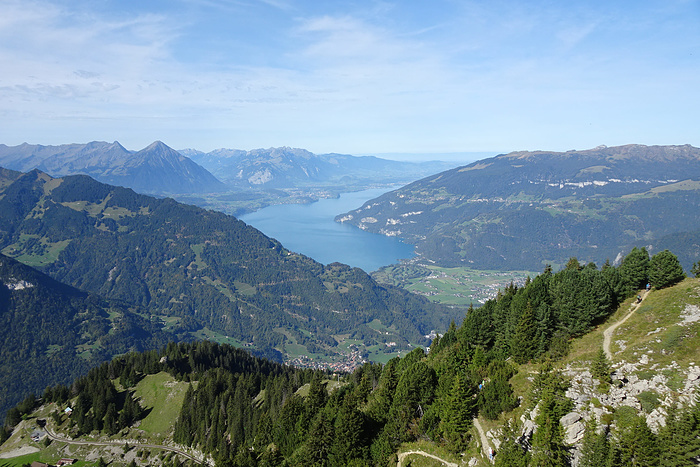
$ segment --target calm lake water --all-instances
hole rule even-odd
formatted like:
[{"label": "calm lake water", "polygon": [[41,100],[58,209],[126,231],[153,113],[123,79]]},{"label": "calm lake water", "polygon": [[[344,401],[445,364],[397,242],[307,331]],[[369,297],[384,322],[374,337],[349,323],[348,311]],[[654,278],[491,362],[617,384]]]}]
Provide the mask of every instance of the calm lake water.
[{"label": "calm lake water", "polygon": [[359,207],[366,201],[391,190],[390,187],[343,194],[337,199],[325,199],[309,204],[280,205],[272,206],[241,216],[240,219],[279,241],[288,249],[308,256],[323,264],[339,262],[371,272],[382,266],[396,263],[401,259],[414,257],[413,246],[402,242],[398,239],[364,231],[352,226],[334,222],[335,216]]}]

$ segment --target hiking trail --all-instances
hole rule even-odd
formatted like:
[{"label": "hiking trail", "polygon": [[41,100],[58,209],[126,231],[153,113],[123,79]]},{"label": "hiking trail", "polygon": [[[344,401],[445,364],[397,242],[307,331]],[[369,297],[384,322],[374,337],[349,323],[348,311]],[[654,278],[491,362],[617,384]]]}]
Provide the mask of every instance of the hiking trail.
[{"label": "hiking trail", "polygon": [[634,313],[637,310],[649,293],[650,290],[645,290],[640,293],[641,301],[634,301],[630,306],[628,313],[620,320],[608,327],[604,332],[604,336],[603,347],[606,357],[610,360],[612,360],[612,355],[610,348],[612,337],[613,334],[618,327],[626,322]]}]

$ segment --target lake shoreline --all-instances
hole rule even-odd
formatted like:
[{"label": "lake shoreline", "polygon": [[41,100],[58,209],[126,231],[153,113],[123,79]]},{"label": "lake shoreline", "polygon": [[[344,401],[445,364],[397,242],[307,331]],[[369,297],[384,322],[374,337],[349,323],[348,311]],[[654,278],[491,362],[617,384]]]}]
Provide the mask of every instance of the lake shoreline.
[{"label": "lake shoreline", "polygon": [[388,237],[378,234],[364,231],[352,226],[336,222],[335,217],[339,214],[355,209],[367,201],[396,188],[397,187],[382,187],[340,194],[338,198],[328,198],[305,204],[283,205],[274,205],[238,217],[243,221],[282,243],[288,249],[308,256],[323,264],[339,262],[371,272],[385,266],[415,257],[414,246],[396,237]]}]

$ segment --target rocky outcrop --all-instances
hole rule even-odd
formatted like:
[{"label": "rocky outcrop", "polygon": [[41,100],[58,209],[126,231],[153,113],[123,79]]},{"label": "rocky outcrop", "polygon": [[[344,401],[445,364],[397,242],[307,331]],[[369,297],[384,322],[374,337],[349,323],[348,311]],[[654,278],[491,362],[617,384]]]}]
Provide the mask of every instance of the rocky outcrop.
[{"label": "rocky outcrop", "polygon": [[[655,433],[664,425],[669,408],[675,404],[685,406],[694,404],[696,396],[700,394],[700,366],[693,364],[684,369],[675,362],[663,367],[655,364],[649,365],[649,354],[641,354],[637,362],[621,362],[613,367],[612,384],[603,384],[590,373],[590,364],[583,367],[567,366],[563,371],[571,383],[565,395],[573,401],[573,409],[559,420],[564,430],[564,442],[571,447],[572,467],[577,466],[587,421],[594,418],[599,426],[609,424],[613,419],[612,414],[621,407],[628,406],[645,416],[648,425]],[[534,421],[538,413],[539,405],[525,413],[520,417],[521,443],[528,444],[538,427]],[[488,439],[497,450],[499,446],[501,433],[498,428],[485,432]],[[642,401],[654,400],[657,406],[653,407],[649,402]],[[667,375],[675,375],[672,382]],[[639,376],[648,374],[649,378]],[[611,427],[615,428],[614,420]]]},{"label": "rocky outcrop", "polygon": [[[675,362],[663,367],[653,364],[649,366],[649,354],[641,354],[637,362],[621,362],[613,367],[612,384],[601,384],[587,368],[567,367],[564,373],[569,377],[571,384],[565,395],[574,402],[574,408],[560,420],[565,432],[565,442],[572,447],[573,465],[576,466],[587,420],[594,417],[599,426],[609,422],[614,411],[624,406],[632,407],[646,417],[647,424],[655,432],[664,425],[668,410],[673,404],[686,405],[693,404],[700,388],[700,367],[693,365],[683,369]],[[675,378],[676,386],[670,387],[669,375],[681,375],[682,387],[677,386],[679,378]],[[523,425],[523,435],[531,435],[535,424],[528,425],[526,419]],[[653,407],[641,401],[650,400],[657,401],[658,407]],[[650,378],[643,378],[639,375],[652,374]]]}]

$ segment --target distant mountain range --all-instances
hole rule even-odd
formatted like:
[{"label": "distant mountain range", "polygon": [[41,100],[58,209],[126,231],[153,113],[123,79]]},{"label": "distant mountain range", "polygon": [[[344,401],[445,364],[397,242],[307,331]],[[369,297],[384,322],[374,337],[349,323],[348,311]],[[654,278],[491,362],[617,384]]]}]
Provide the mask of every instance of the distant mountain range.
[{"label": "distant mountain range", "polygon": [[561,266],[572,256],[602,264],[607,258],[612,261],[635,245],[650,247],[652,253],[668,247],[674,251],[687,269],[700,258],[700,149],[690,146],[657,146],[628,145],[567,152],[515,152],[486,159],[425,178],[366,202],[362,207],[337,217],[337,221],[349,223],[369,231],[402,238],[415,245],[423,259],[449,266],[469,266],[478,269],[516,269],[541,270],[547,264]]},{"label": "distant mountain range", "polygon": [[101,182],[131,188],[140,193],[171,196],[188,203],[236,214],[257,209],[271,204],[307,202],[345,192],[365,189],[377,185],[400,185],[454,167],[455,163],[436,161],[419,163],[388,160],[370,156],[360,157],[338,154],[316,155],[306,150],[285,147],[253,150],[220,149],[206,153],[193,149],[177,151],[158,141],[139,151],[129,151],[117,142],[110,143],[96,141],[85,144],[71,144],[48,146],[24,144],[12,147],[0,144],[0,166],[22,172],[38,169],[55,177],[80,174],[88,175]]},{"label": "distant mountain range", "polygon": [[180,152],[204,167],[229,186],[240,189],[283,188],[321,186],[341,186],[355,184],[370,185],[374,183],[405,183],[453,167],[454,163],[438,161],[416,163],[388,160],[370,156],[359,157],[341,154],[328,154],[316,155],[304,149],[282,147],[247,151],[231,149],[219,149],[206,154],[189,148]]},{"label": "distant mountain range", "polygon": [[131,188],[139,192],[164,194],[179,193],[198,193],[223,191],[226,187],[209,172],[191,160],[161,142],[157,141],[142,150],[135,152],[127,150],[120,143],[95,142],[54,146],[45,146],[24,144],[12,147],[0,144],[0,166],[25,172],[36,168],[53,176],[80,174],[89,175],[101,182]]}]

